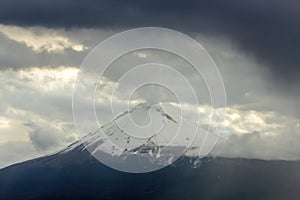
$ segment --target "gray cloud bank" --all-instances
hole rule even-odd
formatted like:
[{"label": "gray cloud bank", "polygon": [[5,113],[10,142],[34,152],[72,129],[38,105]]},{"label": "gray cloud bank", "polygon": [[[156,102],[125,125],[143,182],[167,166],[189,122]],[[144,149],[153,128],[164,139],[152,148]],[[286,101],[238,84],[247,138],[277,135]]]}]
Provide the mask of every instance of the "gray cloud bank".
[{"label": "gray cloud bank", "polygon": [[22,26],[41,26],[59,28],[75,28],[82,27],[89,28],[124,29],[142,26],[161,26],[192,33],[195,32],[225,37],[229,38],[236,43],[238,47],[272,69],[277,81],[289,82],[298,80],[300,58],[299,54],[300,50],[300,41],[299,37],[300,33],[300,13],[299,15],[300,4],[298,1],[272,0],[258,1],[260,0],[248,0],[244,1],[234,0],[225,1],[215,0],[190,0],[186,1],[180,0],[151,1],[143,0],[132,0],[128,1],[116,0],[106,0],[96,1],[92,0],[80,1],[63,0],[47,1],[31,0],[27,1],[11,0],[6,0],[0,2],[0,23],[7,24],[12,24]]}]

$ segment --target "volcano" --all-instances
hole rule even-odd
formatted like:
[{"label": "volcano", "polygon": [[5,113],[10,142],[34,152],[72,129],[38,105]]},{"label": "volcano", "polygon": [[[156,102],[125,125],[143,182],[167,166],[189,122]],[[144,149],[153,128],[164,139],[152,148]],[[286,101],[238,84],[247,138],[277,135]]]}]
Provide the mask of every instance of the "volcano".
[{"label": "volcano", "polygon": [[[146,173],[129,173],[116,170],[100,162],[93,156],[98,146],[106,143],[105,139],[99,136],[99,130],[95,130],[71,145],[56,153],[6,167],[0,170],[0,200],[72,199],[90,199],[133,200],[137,199],[154,200],[176,200],[223,199],[238,200],[267,199],[278,200],[285,199],[300,200],[300,161],[267,161],[251,159],[211,157],[198,158],[184,154],[165,167],[158,170]],[[139,155],[148,160],[158,156],[160,151],[164,146],[152,140],[148,140],[143,144],[139,145],[138,143],[119,152],[113,152],[109,149],[103,153],[108,158],[117,157],[120,165],[132,164],[132,155]],[[116,121],[131,112],[127,112],[100,128],[103,133],[116,138],[123,131],[115,126]],[[155,112],[159,113],[166,124],[177,125],[177,120],[162,110],[158,108]],[[179,146],[167,149],[171,153],[178,150]],[[128,138],[122,137],[127,145]]]}]

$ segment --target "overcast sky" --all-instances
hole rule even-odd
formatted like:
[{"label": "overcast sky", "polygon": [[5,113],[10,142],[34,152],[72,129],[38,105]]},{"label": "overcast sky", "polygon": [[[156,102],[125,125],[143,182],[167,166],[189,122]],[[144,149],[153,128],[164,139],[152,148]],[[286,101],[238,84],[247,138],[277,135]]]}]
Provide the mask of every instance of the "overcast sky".
[{"label": "overcast sky", "polygon": [[[224,131],[225,138],[218,143],[211,155],[218,156],[294,160],[300,159],[300,81],[299,77],[300,49],[300,2],[291,0],[248,0],[244,1],[234,0],[225,1],[211,0],[204,1],[192,0],[169,0],[159,1],[134,0],[124,1],[120,0],[80,1],[62,0],[47,1],[31,0],[27,1],[3,0],[0,5],[0,167],[55,151],[78,139],[72,116],[72,96],[73,86],[82,61],[98,43],[118,32],[132,28],[147,26],[156,26],[170,28],[185,33],[202,44],[214,60],[222,74],[227,94],[227,112]],[[146,51],[131,55],[146,60],[151,58],[162,59],[163,55],[158,58],[155,53]],[[99,103],[99,109],[106,114],[109,109]],[[101,92],[109,91],[109,81]],[[203,113],[209,107],[203,102]],[[164,59],[171,60],[167,55]]]}]

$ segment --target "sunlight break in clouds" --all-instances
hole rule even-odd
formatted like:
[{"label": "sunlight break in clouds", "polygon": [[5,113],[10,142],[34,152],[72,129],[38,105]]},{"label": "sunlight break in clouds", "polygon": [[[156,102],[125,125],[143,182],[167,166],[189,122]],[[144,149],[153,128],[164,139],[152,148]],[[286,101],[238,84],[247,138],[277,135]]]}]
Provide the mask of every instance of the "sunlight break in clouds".
[{"label": "sunlight break in clouds", "polygon": [[0,25],[0,32],[10,39],[23,44],[32,49],[34,52],[39,53],[45,52],[52,53],[62,53],[66,49],[71,49],[75,51],[80,52],[85,50],[88,48],[83,45],[79,43],[72,41],[68,38],[59,34],[53,30],[44,28],[40,28],[36,27],[32,28],[25,28],[14,26]]}]

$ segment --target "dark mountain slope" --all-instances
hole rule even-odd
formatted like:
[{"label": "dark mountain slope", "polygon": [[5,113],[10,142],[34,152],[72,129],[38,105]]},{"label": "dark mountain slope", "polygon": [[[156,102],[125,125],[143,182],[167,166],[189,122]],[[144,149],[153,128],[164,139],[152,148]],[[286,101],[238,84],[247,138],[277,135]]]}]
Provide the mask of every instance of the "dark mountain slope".
[{"label": "dark mountain slope", "polygon": [[297,200],[300,199],[300,162],[274,161],[249,160],[245,159],[210,158],[205,158],[201,160],[197,168],[193,163],[197,160],[186,157],[182,157],[172,165],[161,170],[149,173],[139,174],[132,174],[120,172],[105,166],[92,157],[86,150],[82,150],[82,146],[77,146],[71,150],[17,164],[0,170],[0,199],[5,200],[20,199],[24,200],[31,199],[112,199],[120,200],[125,199],[150,199],[165,200],[184,199],[188,200],[201,199],[235,199],[239,200],[256,199],[293,199]]}]

